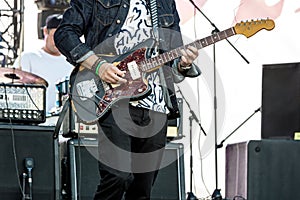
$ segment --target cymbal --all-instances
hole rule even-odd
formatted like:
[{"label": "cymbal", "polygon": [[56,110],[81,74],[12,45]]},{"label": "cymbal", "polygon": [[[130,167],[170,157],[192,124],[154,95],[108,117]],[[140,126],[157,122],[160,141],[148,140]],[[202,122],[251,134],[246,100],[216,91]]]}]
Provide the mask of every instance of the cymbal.
[{"label": "cymbal", "polygon": [[37,75],[28,72],[13,68],[0,68],[0,83],[12,83],[31,84],[41,84],[46,86],[47,88],[48,86],[48,82],[44,79]]}]

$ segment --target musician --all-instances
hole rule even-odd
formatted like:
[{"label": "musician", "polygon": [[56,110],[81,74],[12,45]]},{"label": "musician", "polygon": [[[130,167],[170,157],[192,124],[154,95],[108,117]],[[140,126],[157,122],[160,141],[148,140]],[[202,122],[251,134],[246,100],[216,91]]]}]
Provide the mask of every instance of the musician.
[{"label": "musician", "polygon": [[22,52],[20,56],[15,60],[13,67],[25,71],[35,74],[45,79],[48,83],[46,95],[46,115],[50,116],[52,112],[55,112],[56,92],[55,83],[61,79],[63,79],[67,76],[69,76],[73,68],[73,67],[59,51],[56,47],[54,41],[53,36],[58,26],[62,19],[62,14],[52,14],[46,18],[45,26],[43,27],[44,43],[43,47],[39,49],[32,51],[28,51]]},{"label": "musician", "polygon": [[[197,77],[201,72],[193,62],[197,57],[198,53],[195,47],[190,46],[181,51],[182,56],[171,61],[161,68],[147,74],[148,85],[151,89],[151,94],[144,98],[137,101],[121,100],[114,104],[108,112],[99,119],[99,170],[101,178],[94,197],[95,200],[119,200],[123,198],[127,200],[149,200],[152,186],[155,180],[161,160],[166,141],[167,120],[168,116],[178,117],[177,103],[174,99],[174,93],[171,97],[168,89],[174,84],[173,80],[169,86],[170,77],[165,76],[168,72],[172,72],[177,81],[182,81],[184,76]],[[125,76],[129,71],[121,70],[102,55],[122,55],[140,43],[154,37],[154,32],[152,27],[154,15],[150,16],[150,1],[144,0],[71,0],[69,8],[65,11],[63,19],[54,36],[55,42],[58,48],[67,58],[70,63],[77,67],[89,69],[107,83],[129,84]],[[159,21],[159,26],[166,30],[159,30],[159,49],[170,50],[182,45],[182,39],[180,34],[179,19],[174,0],[158,0],[156,5]]]}]

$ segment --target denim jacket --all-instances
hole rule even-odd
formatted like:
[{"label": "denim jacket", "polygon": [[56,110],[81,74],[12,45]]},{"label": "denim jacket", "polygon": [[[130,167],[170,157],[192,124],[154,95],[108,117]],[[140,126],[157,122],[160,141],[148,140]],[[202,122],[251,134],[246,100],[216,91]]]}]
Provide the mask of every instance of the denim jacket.
[{"label": "denim jacket", "polygon": [[[71,0],[70,6],[64,13],[62,22],[56,31],[54,37],[56,45],[62,54],[66,56],[68,61],[75,66],[77,66],[92,52],[98,54],[110,54],[114,55],[115,51],[111,42],[113,41],[113,37],[118,33],[122,26],[129,10],[130,0]],[[159,35],[162,44],[160,48],[168,50],[175,49],[183,44],[180,32],[179,21],[180,21],[174,0],[157,0],[158,5],[157,9],[159,20],[159,27],[161,27]],[[171,64],[175,70],[173,70],[176,77],[175,83],[183,80],[184,76],[195,77],[201,73],[197,66],[193,64],[192,68],[184,73],[178,73],[177,66],[179,59],[175,59]],[[82,42],[81,36],[84,36],[84,42]]]}]

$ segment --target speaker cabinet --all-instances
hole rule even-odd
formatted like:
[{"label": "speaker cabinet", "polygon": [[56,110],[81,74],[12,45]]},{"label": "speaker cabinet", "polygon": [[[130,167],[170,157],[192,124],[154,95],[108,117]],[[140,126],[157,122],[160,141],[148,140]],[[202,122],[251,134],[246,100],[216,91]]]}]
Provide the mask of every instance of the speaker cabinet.
[{"label": "speaker cabinet", "polygon": [[[70,181],[68,185],[70,196],[67,198],[74,199],[88,200],[92,199],[98,185],[100,177],[98,171],[97,155],[98,149],[98,142],[94,139],[70,139],[67,143],[69,164],[68,169],[68,176]],[[162,164],[169,163],[170,160],[174,160],[173,162],[159,171],[152,193],[152,197],[151,200],[181,200],[185,199],[185,187],[184,170],[183,145],[175,143],[167,143],[166,150],[163,159]]]},{"label": "speaker cabinet", "polygon": [[226,148],[226,198],[232,199],[236,196],[241,196],[249,200],[262,200],[271,199],[275,200],[292,199],[300,199],[300,194],[298,191],[300,183],[300,162],[299,158],[300,146],[300,141],[286,140],[277,140],[265,139],[260,141],[250,141],[228,145]]},{"label": "speaker cabinet", "polygon": [[283,64],[263,65],[263,74],[262,97],[262,129],[261,136],[263,139],[274,138],[293,138],[295,132],[300,132],[300,63],[287,63]]},{"label": "speaker cabinet", "polygon": [[177,98],[178,108],[179,108],[180,116],[179,118],[175,119],[168,120],[167,138],[169,142],[170,141],[180,139],[183,137],[183,103],[183,99],[181,98]]},{"label": "speaker cabinet", "polygon": [[76,199],[85,200],[89,200],[93,199],[93,196],[99,183],[100,175],[99,177],[97,160],[98,152],[98,141],[94,138],[86,139],[82,138],[80,139],[71,139],[66,142],[67,147],[67,151],[66,156],[67,160],[65,174],[61,174],[67,178],[65,178],[66,182],[67,199],[78,200]]},{"label": "speaker cabinet", "polygon": [[162,164],[168,163],[172,163],[163,168],[158,172],[158,176],[155,183],[153,187],[151,200],[186,200],[185,187],[184,161],[184,148],[183,144],[179,143],[168,143],[163,157]]},{"label": "speaker cabinet", "polygon": [[[32,168],[31,172],[32,178],[32,199],[55,200],[59,199],[59,187],[60,177],[59,172],[58,143],[53,138],[54,127],[27,126],[23,125],[18,125],[0,124],[0,184],[0,199],[9,200],[22,199],[22,197],[27,197],[24,199],[28,199],[30,192],[28,177],[30,174],[27,167]],[[31,166],[25,166],[25,159],[27,158],[31,159],[31,162],[26,164],[34,164]],[[26,173],[27,177],[22,175]]]}]

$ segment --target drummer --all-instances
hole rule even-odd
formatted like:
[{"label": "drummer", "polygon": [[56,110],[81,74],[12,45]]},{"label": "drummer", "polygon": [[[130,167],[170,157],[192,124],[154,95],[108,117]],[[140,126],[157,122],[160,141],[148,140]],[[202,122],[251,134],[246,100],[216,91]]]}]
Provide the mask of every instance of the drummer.
[{"label": "drummer", "polygon": [[46,22],[44,28],[43,26],[44,43],[43,47],[34,51],[22,52],[20,56],[16,60],[13,66],[14,68],[29,72],[37,75],[43,78],[47,81],[49,85],[47,89],[46,100],[46,115],[49,116],[55,112],[56,104],[55,106],[56,98],[56,91],[55,86],[58,81],[65,78],[69,76],[73,68],[73,66],[68,63],[65,58],[59,51],[56,47],[54,42],[53,37],[55,31],[62,19],[62,15],[58,14],[52,14],[46,18]]}]

